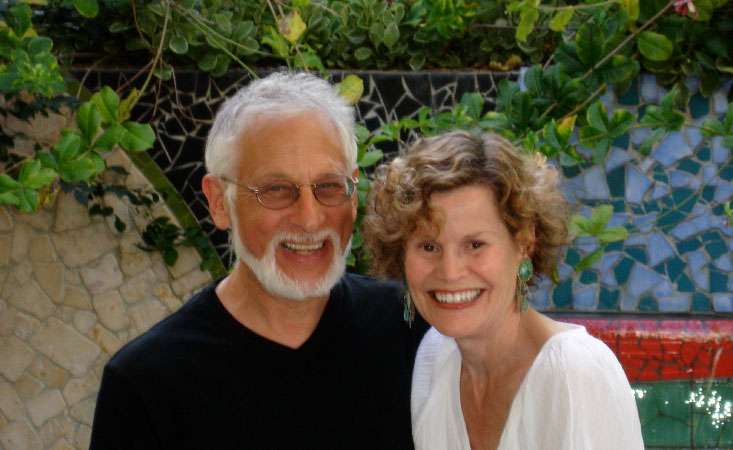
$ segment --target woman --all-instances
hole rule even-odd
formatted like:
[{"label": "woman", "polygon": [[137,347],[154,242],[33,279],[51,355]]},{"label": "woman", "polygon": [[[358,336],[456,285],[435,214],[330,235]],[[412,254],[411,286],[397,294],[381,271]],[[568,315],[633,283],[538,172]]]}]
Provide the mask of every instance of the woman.
[{"label": "woman", "polygon": [[630,450],[643,449],[639,420],[632,392],[622,369],[611,350],[579,326],[557,322],[527,307],[528,286],[539,275],[549,275],[567,238],[566,203],[558,190],[556,171],[538,156],[520,155],[507,140],[495,135],[474,136],[465,132],[454,132],[416,142],[405,155],[378,169],[365,222],[365,236],[377,275],[405,279],[408,289],[405,317],[412,317],[412,302],[432,327],[420,344],[413,374],[412,395],[413,438],[417,449],[463,449]]}]

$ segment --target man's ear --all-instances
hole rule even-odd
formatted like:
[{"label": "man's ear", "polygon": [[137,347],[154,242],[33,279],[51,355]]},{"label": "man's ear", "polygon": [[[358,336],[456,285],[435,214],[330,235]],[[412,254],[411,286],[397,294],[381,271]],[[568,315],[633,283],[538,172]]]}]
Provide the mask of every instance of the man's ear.
[{"label": "man's ear", "polygon": [[217,228],[224,230],[228,229],[231,225],[226,196],[225,192],[226,186],[222,180],[212,174],[206,174],[202,181],[202,190],[207,200],[210,214],[214,223]]}]

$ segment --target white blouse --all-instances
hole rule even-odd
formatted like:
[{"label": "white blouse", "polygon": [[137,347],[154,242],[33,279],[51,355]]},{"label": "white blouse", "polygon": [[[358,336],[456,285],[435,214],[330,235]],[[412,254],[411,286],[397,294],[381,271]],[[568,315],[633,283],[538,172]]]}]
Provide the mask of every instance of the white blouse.
[{"label": "white blouse", "polygon": [[[554,335],[543,345],[522,382],[512,404],[508,418],[502,433],[498,450],[644,450],[638,413],[632,391],[621,366],[612,351],[601,341],[589,335],[583,326],[567,324],[567,330]],[[459,383],[462,357],[455,341],[431,328],[423,339],[418,350],[413,376],[411,405],[413,434],[416,450],[471,450],[460,403]]]}]

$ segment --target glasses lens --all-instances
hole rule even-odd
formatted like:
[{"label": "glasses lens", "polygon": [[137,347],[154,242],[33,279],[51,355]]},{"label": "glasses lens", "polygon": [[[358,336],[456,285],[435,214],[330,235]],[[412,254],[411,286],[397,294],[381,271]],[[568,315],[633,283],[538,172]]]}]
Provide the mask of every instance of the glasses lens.
[{"label": "glasses lens", "polygon": [[262,205],[268,208],[277,209],[284,208],[291,205],[297,198],[299,193],[297,188],[294,184],[286,182],[276,182],[264,186],[258,189],[257,195]]},{"label": "glasses lens", "polygon": [[335,206],[344,202],[350,198],[354,189],[354,183],[349,177],[338,177],[333,179],[325,180],[315,184],[314,193],[318,201],[327,206]]}]

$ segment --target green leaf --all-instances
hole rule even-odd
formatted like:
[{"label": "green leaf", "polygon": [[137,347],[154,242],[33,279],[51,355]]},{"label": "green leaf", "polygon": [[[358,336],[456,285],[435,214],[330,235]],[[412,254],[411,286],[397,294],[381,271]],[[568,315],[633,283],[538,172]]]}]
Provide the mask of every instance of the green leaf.
[{"label": "green leaf", "polygon": [[96,0],[73,0],[74,6],[81,15],[87,18],[93,18],[97,16],[99,12],[99,8],[98,4]]},{"label": "green leaf", "polygon": [[640,33],[637,39],[637,44],[639,49],[643,56],[652,61],[664,61],[670,58],[674,47],[672,42],[665,35],[658,33],[649,31],[645,31]]},{"label": "green leaf", "polygon": [[37,191],[30,189],[21,189],[15,193],[19,201],[17,205],[18,209],[23,212],[28,213],[34,212],[38,209],[39,203],[39,199]]},{"label": "green leaf", "polygon": [[22,3],[14,6],[9,9],[10,14],[4,18],[17,37],[22,37],[31,26],[32,11],[29,5]]},{"label": "green leaf", "polygon": [[25,185],[29,179],[31,177],[41,169],[41,163],[37,160],[33,159],[31,160],[26,160],[21,167],[20,174],[19,172],[18,180],[20,184]]},{"label": "green leaf", "polygon": [[556,32],[562,32],[566,27],[572,18],[574,11],[572,8],[568,8],[559,10],[553,17],[549,24],[550,29]]},{"label": "green leaf", "polygon": [[28,52],[32,57],[40,55],[44,53],[50,53],[53,47],[53,41],[46,37],[35,37],[30,40],[27,47]]},{"label": "green leaf", "polygon": [[288,43],[282,35],[281,35],[271,27],[270,27],[267,34],[262,37],[262,43],[269,45],[272,49],[276,56],[283,58],[287,58],[289,54],[289,47]]},{"label": "green leaf", "polygon": [[634,117],[632,113],[626,110],[621,109],[614,111],[610,121],[609,134],[611,138],[617,138],[621,136],[629,130],[632,126],[634,122]]},{"label": "green leaf", "polygon": [[162,254],[164,261],[167,266],[171,266],[175,265],[179,255],[176,249],[171,247],[162,249]]},{"label": "green leaf", "polygon": [[134,152],[138,152],[146,150],[152,147],[155,141],[155,134],[152,128],[149,124],[142,124],[135,122],[127,122],[123,124],[123,126],[127,133],[123,133],[120,139],[120,146],[128,151]]},{"label": "green leaf", "polygon": [[49,168],[41,168],[40,161],[35,160],[32,169],[25,173],[25,179],[21,182],[24,187],[31,189],[39,189],[50,184],[51,182],[55,180],[58,175],[55,171]]},{"label": "green leaf", "polygon": [[610,227],[604,229],[599,233],[597,237],[602,244],[606,244],[619,241],[624,241],[628,236],[628,230],[624,227]]},{"label": "green leaf", "polygon": [[630,21],[634,21],[638,20],[640,11],[639,4],[639,0],[621,0],[621,7],[626,13]]},{"label": "green leaf", "polygon": [[[213,70],[216,65],[217,61],[217,53],[207,52],[198,62],[198,66],[200,70],[207,72]],[[265,41],[266,36],[263,40],[263,43],[267,43]]]},{"label": "green leaf", "polygon": [[363,157],[358,161],[358,166],[364,168],[372,166],[378,162],[383,158],[383,152],[380,150],[373,150],[365,153]]},{"label": "green leaf", "polygon": [[121,100],[118,112],[118,117],[120,122],[125,122],[130,118],[131,110],[140,95],[140,91],[136,88],[133,88],[130,92],[127,97]]},{"label": "green leaf", "polygon": [[93,95],[91,100],[96,106],[101,115],[102,121],[105,124],[110,124],[119,123],[119,105],[120,101],[118,95],[108,86],[104,86],[101,90]]},{"label": "green leaf", "polygon": [[0,174],[0,192],[5,192],[17,189],[22,185],[10,176],[6,174]]},{"label": "green leaf", "polygon": [[575,267],[575,271],[581,271],[586,269],[590,267],[594,264],[600,259],[604,252],[604,248],[598,248],[591,253],[582,258]]},{"label": "green leaf", "polygon": [[592,22],[586,22],[579,28],[575,38],[577,53],[579,60],[587,67],[593,67],[603,56],[603,48],[604,36],[599,26]]},{"label": "green leaf", "polygon": [[62,137],[58,143],[54,147],[55,152],[57,152],[60,161],[72,159],[78,154],[81,149],[81,137],[73,132],[67,132]]},{"label": "green leaf", "polygon": [[595,129],[604,132],[608,130],[608,121],[607,112],[604,104],[599,100],[591,105],[588,109],[586,114],[586,118],[590,126]]},{"label": "green leaf", "polygon": [[571,234],[576,237],[591,236],[593,229],[590,220],[586,218],[579,214],[575,214],[571,216],[569,225],[569,229]]},{"label": "green leaf", "polygon": [[372,56],[372,51],[370,48],[366,47],[361,47],[357,49],[356,49],[354,53],[354,57],[359,61],[364,61],[368,59]]},{"label": "green leaf", "polygon": [[18,205],[20,201],[18,197],[14,193],[10,192],[3,192],[5,193],[0,193],[0,204],[7,204],[11,205],[16,206]]},{"label": "green leaf", "polygon": [[601,71],[604,80],[609,84],[615,84],[624,82],[630,80],[638,75],[639,69],[639,65],[638,61],[629,57],[622,55],[614,55],[607,64],[603,64]]},{"label": "green leaf", "polygon": [[460,105],[464,107],[468,115],[472,118],[476,120],[480,117],[483,109],[484,104],[484,100],[481,94],[476,92],[470,93],[469,92],[463,94],[460,100]]},{"label": "green leaf", "polygon": [[390,22],[387,26],[384,32],[382,41],[387,47],[391,49],[398,41],[400,36],[399,28],[395,22]]},{"label": "green leaf", "polygon": [[593,235],[597,236],[606,225],[611,218],[613,213],[613,209],[612,205],[606,205],[601,205],[593,208],[590,219],[590,223],[593,231]]},{"label": "green leaf", "polygon": [[96,136],[98,130],[101,123],[101,116],[95,105],[91,102],[83,103],[77,112],[76,120],[78,128],[81,133],[85,143],[90,144]]},{"label": "green leaf", "polygon": [[307,28],[298,11],[293,11],[278,21],[278,27],[280,32],[285,39],[292,44],[296,43],[300,38]]},{"label": "green leaf", "polygon": [[714,118],[709,118],[703,122],[702,128],[702,132],[705,137],[710,137],[719,136],[725,134],[726,132],[724,125],[718,120]]},{"label": "green leaf", "polygon": [[516,30],[516,40],[520,42],[525,42],[532,31],[539,17],[539,10],[535,7],[527,5],[520,11],[520,21]]},{"label": "green leaf", "polygon": [[641,154],[646,156],[650,154],[652,149],[666,134],[666,130],[662,129],[655,129],[647,136],[639,147],[639,151]]},{"label": "green leaf", "polygon": [[364,82],[359,76],[351,74],[346,76],[341,82],[337,84],[338,94],[346,100],[348,104],[353,105],[357,104],[364,92]]},{"label": "green leaf", "polygon": [[189,46],[188,42],[185,37],[178,35],[171,37],[169,42],[169,46],[170,50],[177,54],[184,54],[188,52]]},{"label": "green leaf", "polygon": [[123,135],[127,133],[126,129],[121,124],[113,124],[108,128],[106,129],[98,139],[94,142],[93,147],[96,150],[107,151],[112,150],[115,145],[119,144]]}]

